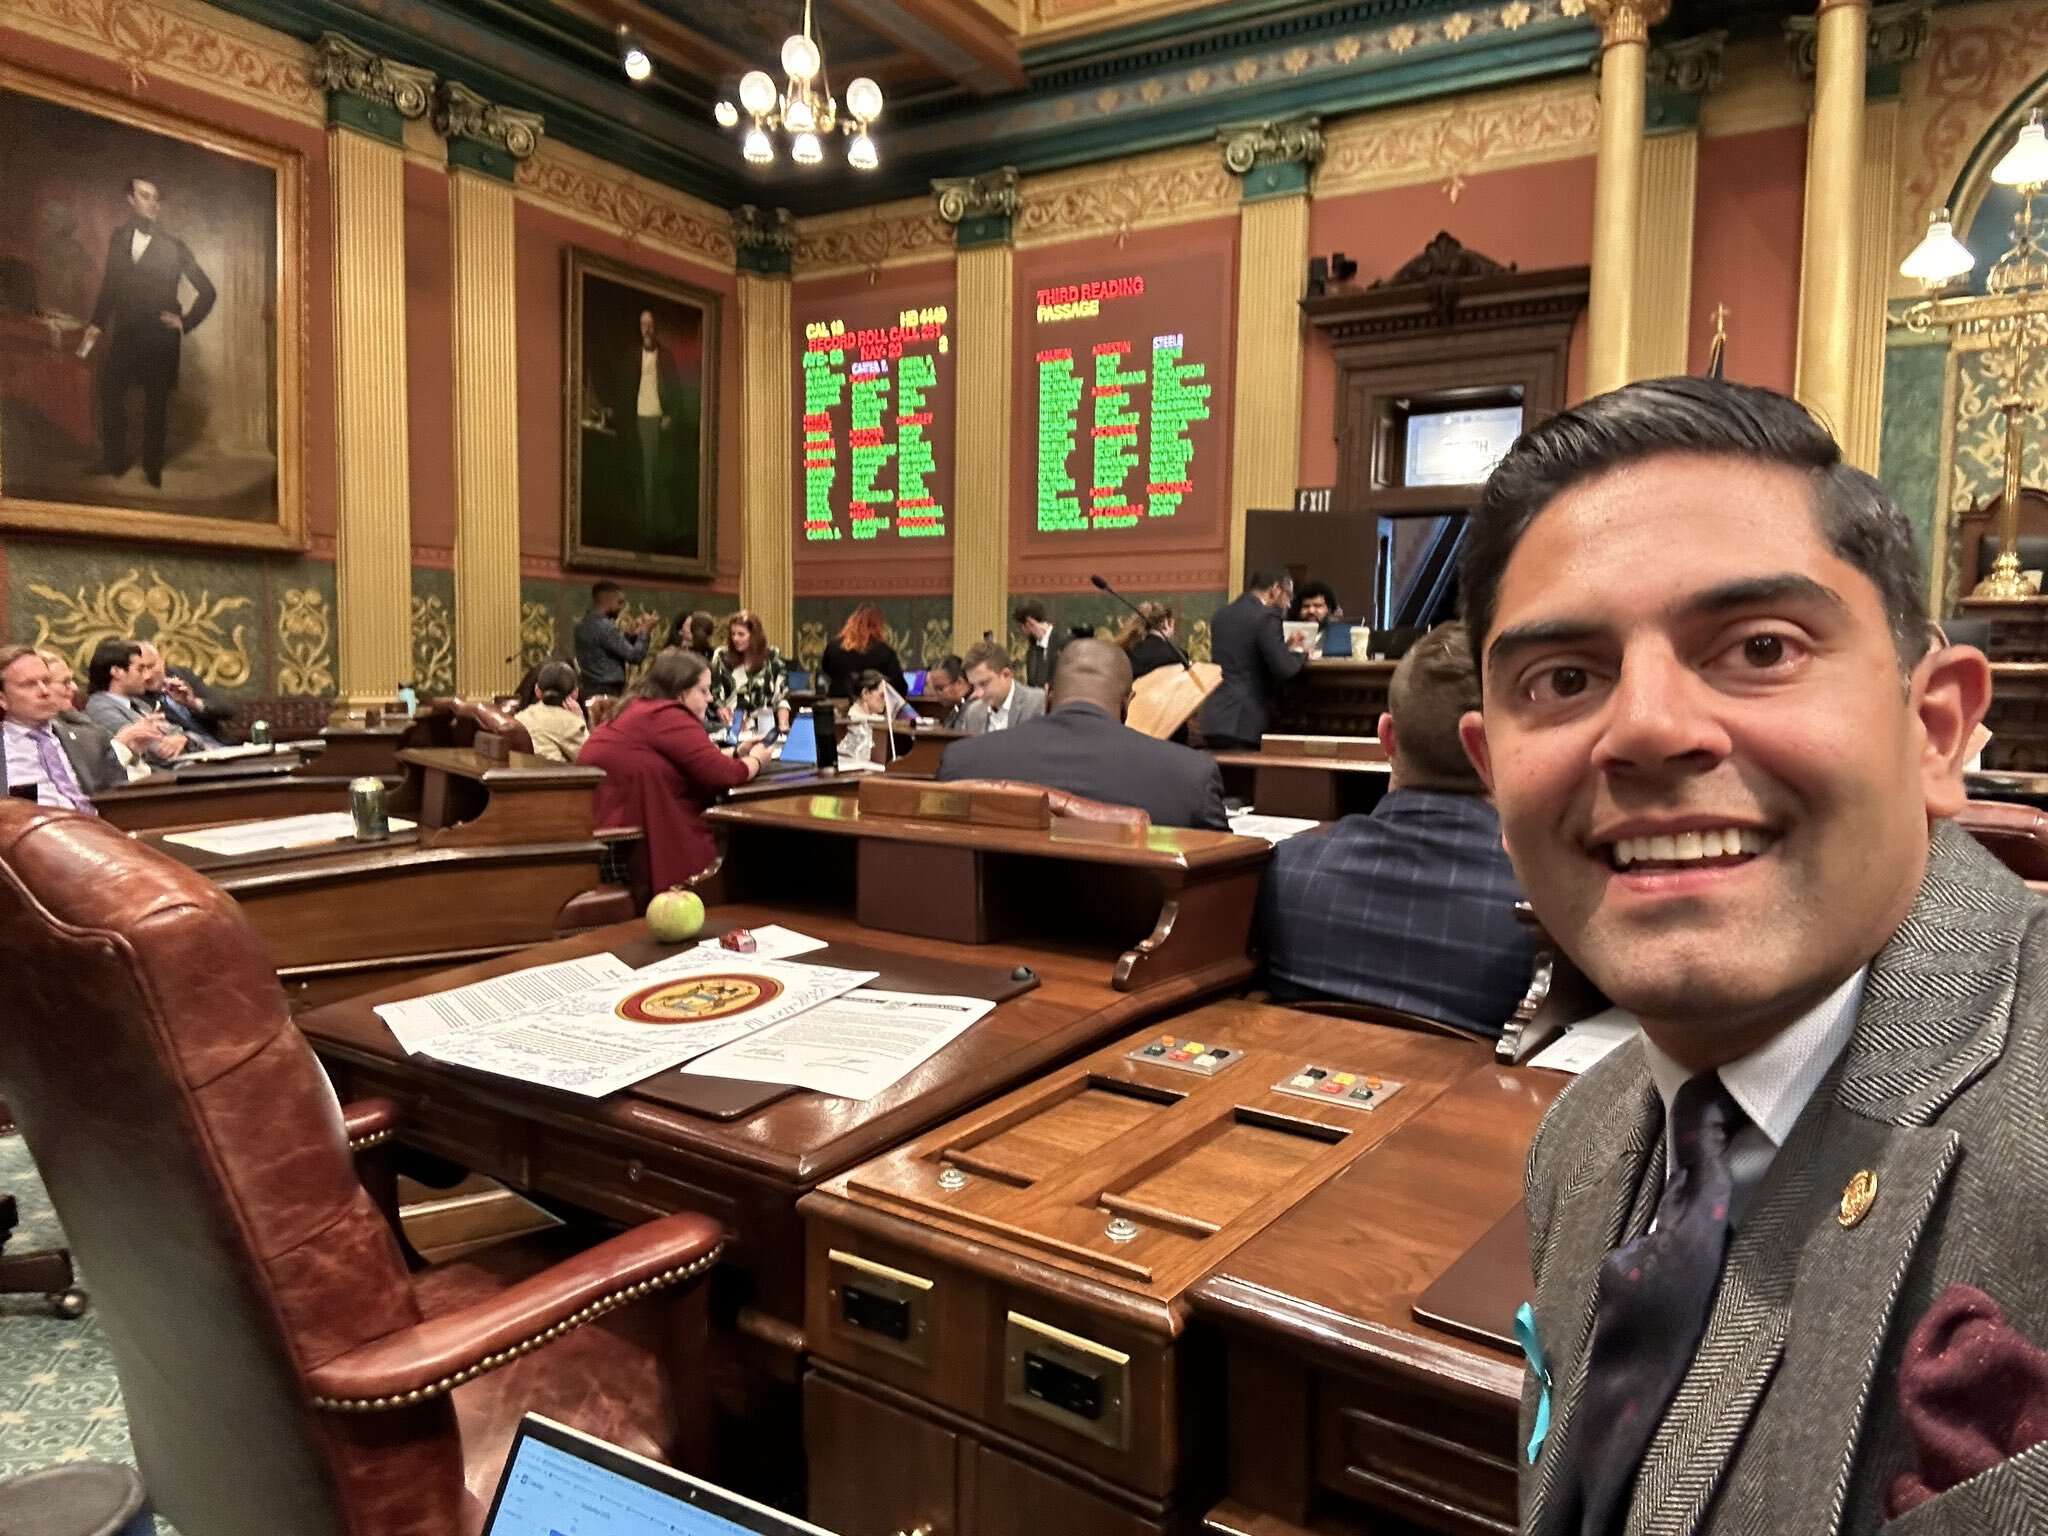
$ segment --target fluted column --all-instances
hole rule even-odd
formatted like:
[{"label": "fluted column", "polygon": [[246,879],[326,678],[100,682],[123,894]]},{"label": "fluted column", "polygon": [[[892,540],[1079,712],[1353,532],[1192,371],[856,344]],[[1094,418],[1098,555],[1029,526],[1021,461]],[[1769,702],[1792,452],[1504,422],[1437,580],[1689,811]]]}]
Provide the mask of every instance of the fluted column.
[{"label": "fluted column", "polygon": [[1633,376],[1633,335],[1643,175],[1648,29],[1668,14],[1670,0],[1588,0],[1587,10],[1601,28],[1600,104],[1587,351],[1587,393],[1596,395],[1620,386]]},{"label": "fluted column", "polygon": [[1235,593],[1244,578],[1246,520],[1248,509],[1291,507],[1298,478],[1303,360],[1302,321],[1299,305],[1304,286],[1309,246],[1310,181],[1324,149],[1318,117],[1310,116],[1222,130],[1218,136],[1226,168],[1241,178],[1231,484],[1225,589]]},{"label": "fluted column", "polygon": [[1651,50],[1647,63],[1646,125],[1633,302],[1631,378],[1655,378],[1689,371],[1689,351],[1701,98],[1718,83],[1726,33],[1715,32]]},{"label": "fluted column", "polygon": [[768,634],[785,649],[793,641],[793,522],[800,513],[794,499],[792,464],[796,445],[792,379],[791,269],[795,238],[795,222],[786,209],[763,210],[748,204],[733,214],[742,341],[742,469],[740,603],[758,614]]},{"label": "fluted column", "polygon": [[515,688],[519,671],[520,562],[518,413],[507,407],[507,381],[517,377],[517,312],[513,183],[515,162],[535,152],[542,124],[537,115],[499,108],[457,83],[442,84],[434,121],[447,140],[450,179],[456,524],[454,556],[456,680],[459,694],[485,699]]},{"label": "fluted column", "polygon": [[433,76],[373,55],[330,33],[319,42],[315,77],[327,91],[332,209],[338,512],[336,562],[338,687],[344,707],[388,699],[412,674],[410,626],[411,565],[407,401],[404,211],[402,121],[426,114]]},{"label": "fluted column", "polygon": [[1814,95],[1807,164],[1795,393],[1832,430],[1840,431],[1850,418],[1857,243],[1861,216],[1869,0],[1819,0],[1816,25]]},{"label": "fluted column", "polygon": [[1007,168],[983,176],[933,181],[939,216],[956,228],[956,354],[955,473],[953,623],[956,650],[963,651],[983,634],[1007,635],[1009,544],[1013,245],[1011,224],[1021,204],[1016,171]]}]

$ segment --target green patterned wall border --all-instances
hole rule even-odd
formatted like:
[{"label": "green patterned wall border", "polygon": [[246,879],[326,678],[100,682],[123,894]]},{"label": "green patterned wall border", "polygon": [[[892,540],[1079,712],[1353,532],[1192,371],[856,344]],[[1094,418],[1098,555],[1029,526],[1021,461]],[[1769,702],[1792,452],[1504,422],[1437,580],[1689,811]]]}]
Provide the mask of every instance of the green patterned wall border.
[{"label": "green patterned wall border", "polygon": [[410,682],[423,697],[432,694],[451,694],[455,691],[456,663],[454,632],[454,576],[452,570],[414,566],[411,575],[411,601],[412,673],[410,678],[393,682]]},{"label": "green patterned wall border", "polygon": [[333,566],[321,561],[238,556],[129,544],[74,543],[12,538],[6,540],[5,636],[61,650],[79,670],[99,640],[132,636],[153,640],[172,664],[189,667],[212,684],[236,696],[333,693]]},{"label": "green patterned wall border", "polygon": [[[1922,558],[1923,595],[1932,596],[1936,557],[1949,538],[1950,521],[1944,516],[1940,479],[1940,449],[1948,351],[1944,344],[1894,330],[1887,339],[1880,432],[1880,477],[1910,518]],[[1947,594],[1951,612],[1955,592]],[[1953,551],[1940,558],[1953,561]]]}]

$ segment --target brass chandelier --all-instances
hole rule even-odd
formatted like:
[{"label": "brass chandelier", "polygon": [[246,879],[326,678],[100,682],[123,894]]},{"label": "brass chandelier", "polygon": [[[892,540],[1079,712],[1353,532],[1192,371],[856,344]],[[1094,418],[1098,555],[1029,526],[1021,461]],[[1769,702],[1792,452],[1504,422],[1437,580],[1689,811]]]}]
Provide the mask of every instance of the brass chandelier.
[{"label": "brass chandelier", "polygon": [[723,128],[738,128],[744,114],[749,121],[742,142],[742,157],[751,164],[766,165],[777,159],[773,133],[787,134],[791,159],[801,165],[816,165],[824,158],[822,139],[840,130],[850,137],[846,153],[847,165],[861,171],[875,170],[879,158],[869,130],[884,108],[881,89],[871,78],[857,77],[847,85],[843,116],[830,88],[821,51],[813,36],[811,0],[804,0],[802,30],[786,38],[779,55],[787,83],[779,89],[767,71],[751,70],[738,83],[739,104],[723,98],[715,104],[714,118]]}]

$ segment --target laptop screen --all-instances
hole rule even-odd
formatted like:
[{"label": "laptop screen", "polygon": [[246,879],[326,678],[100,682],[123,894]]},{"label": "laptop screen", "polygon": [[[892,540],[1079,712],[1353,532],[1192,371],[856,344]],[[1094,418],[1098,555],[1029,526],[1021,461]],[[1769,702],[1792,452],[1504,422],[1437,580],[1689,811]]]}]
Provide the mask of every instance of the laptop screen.
[{"label": "laptop screen", "polygon": [[815,722],[810,711],[806,710],[794,715],[782,743],[778,759],[781,763],[817,766]]},{"label": "laptop screen", "polygon": [[922,695],[925,691],[928,674],[924,668],[906,673],[907,696],[915,698]]},{"label": "laptop screen", "polygon": [[817,1527],[759,1505],[676,1470],[655,1464],[533,1414],[523,1420],[482,1536],[830,1536]]}]

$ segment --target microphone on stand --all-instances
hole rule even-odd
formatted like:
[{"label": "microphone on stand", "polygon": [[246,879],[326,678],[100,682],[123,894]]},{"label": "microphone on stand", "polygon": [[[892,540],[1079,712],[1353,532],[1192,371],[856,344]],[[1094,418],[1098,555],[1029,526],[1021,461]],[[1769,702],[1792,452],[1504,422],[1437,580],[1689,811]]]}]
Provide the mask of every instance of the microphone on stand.
[{"label": "microphone on stand", "polygon": [[[1143,621],[1144,615],[1137,605],[1116,590],[1098,573],[1088,578],[1093,586],[1115,599]],[[1148,632],[1156,634],[1167,643],[1185,669],[1192,673],[1192,663],[1186,654],[1172,638],[1150,627],[1148,622]]]}]

